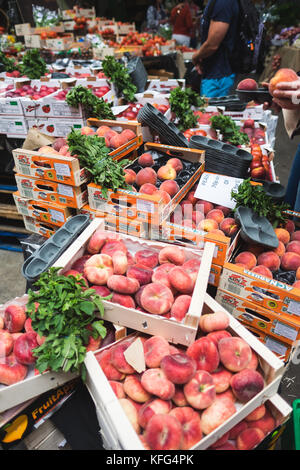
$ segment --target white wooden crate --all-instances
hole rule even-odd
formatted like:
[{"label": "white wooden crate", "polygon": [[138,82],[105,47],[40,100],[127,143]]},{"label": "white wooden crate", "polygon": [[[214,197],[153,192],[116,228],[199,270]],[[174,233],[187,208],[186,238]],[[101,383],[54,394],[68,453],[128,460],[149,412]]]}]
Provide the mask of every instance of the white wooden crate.
[{"label": "white wooden crate", "polygon": [[[254,336],[213,299],[206,293],[204,307],[207,313],[211,311],[223,310],[229,315],[230,323],[228,330],[233,336],[238,336],[245,340],[258,356],[260,369],[264,377],[265,383],[264,389],[248,402],[244,404],[236,402],[237,412],[211,433],[200,440],[191,450],[203,450],[207,449],[233,427],[242,420],[257,407],[269,400],[281,406],[283,416],[287,416],[291,411],[289,405],[279,398],[275,398],[284,369],[284,363],[280,360]],[[87,372],[86,385],[94,402],[105,448],[111,450],[144,450],[143,446],[121,406],[96,358],[97,353],[114,345],[110,345],[95,352],[88,352],[85,361]]]},{"label": "white wooden crate", "polygon": [[[157,315],[145,313],[137,310],[124,307],[120,305],[104,300],[103,302],[105,309],[103,319],[129,328],[149,334],[159,334],[172,342],[187,345],[194,340],[196,336],[201,313],[210,273],[212,259],[214,255],[215,245],[212,243],[205,243],[203,253],[198,249],[193,249],[181,247],[186,254],[187,259],[195,258],[201,259],[201,263],[189,310],[184,320],[180,322]],[[60,272],[70,269],[74,262],[84,254],[89,240],[94,232],[98,229],[103,227],[103,219],[95,218],[80,236],[65,252],[55,263],[53,267],[59,267],[63,269]],[[118,234],[132,253],[147,248],[157,252],[170,244],[145,240],[120,233]],[[108,235],[116,233],[107,231]]]}]

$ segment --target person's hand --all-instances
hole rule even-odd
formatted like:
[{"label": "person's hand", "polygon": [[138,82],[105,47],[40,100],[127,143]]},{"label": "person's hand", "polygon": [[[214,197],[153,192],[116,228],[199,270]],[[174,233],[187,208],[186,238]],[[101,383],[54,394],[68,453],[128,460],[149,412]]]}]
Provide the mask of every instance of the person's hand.
[{"label": "person's hand", "polygon": [[199,75],[202,75],[203,71],[202,73],[201,62],[200,64],[199,62],[195,64],[195,68]]},{"label": "person's hand", "polygon": [[194,65],[196,65],[200,63],[199,57],[198,55],[198,51],[196,51],[193,55],[192,57],[192,61]]},{"label": "person's hand", "polygon": [[273,93],[273,101],[279,106],[284,109],[289,109],[291,110],[300,108],[300,77],[298,80],[291,82],[282,82],[277,84],[276,89]]}]

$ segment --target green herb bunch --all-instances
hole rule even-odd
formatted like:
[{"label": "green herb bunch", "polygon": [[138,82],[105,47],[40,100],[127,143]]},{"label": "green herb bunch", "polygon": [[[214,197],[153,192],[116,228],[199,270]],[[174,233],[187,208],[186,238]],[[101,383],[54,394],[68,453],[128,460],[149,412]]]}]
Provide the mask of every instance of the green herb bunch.
[{"label": "green herb bunch", "polygon": [[115,86],[119,97],[121,97],[128,103],[132,103],[136,101],[135,95],[137,92],[137,88],[134,84],[124,64],[123,64],[117,60],[112,56],[107,56],[102,60],[102,65],[103,71],[106,77],[111,80]]},{"label": "green herb bunch", "polygon": [[68,136],[67,141],[71,155],[76,155],[83,167],[91,174],[93,182],[101,187],[101,191],[104,198],[107,198],[107,193],[108,189],[115,191],[119,189],[132,189],[125,181],[125,175],[124,168],[129,162],[126,158],[119,161],[113,160],[111,156],[108,155],[110,150],[105,144],[105,139],[94,135],[81,135],[81,131],[72,129],[72,130]]},{"label": "green herb bunch", "polygon": [[77,108],[81,105],[84,109],[87,116],[96,118],[100,119],[104,119],[115,120],[116,119],[112,111],[112,103],[107,103],[101,98],[99,98],[93,94],[91,90],[81,85],[77,85],[69,91],[66,97],[66,101],[69,106]]},{"label": "green herb bunch", "polygon": [[16,64],[15,59],[7,57],[6,56],[1,50],[0,53],[0,63],[2,63],[4,65],[5,69],[5,71],[10,72],[12,72],[19,69],[18,65]]},{"label": "green herb bunch", "polygon": [[196,127],[197,123],[197,118],[192,109],[192,106],[199,108],[203,107],[205,104],[205,99],[200,96],[190,88],[187,88],[184,90],[178,87],[171,90],[169,99],[171,110],[176,116],[178,120],[177,126],[179,130],[184,131],[191,128]]},{"label": "green herb bunch", "polygon": [[25,53],[19,66],[19,69],[21,73],[31,79],[38,79],[43,76],[44,76],[47,71],[47,67],[46,63],[42,57],[39,49],[29,49]]},{"label": "green herb bunch", "polygon": [[86,353],[86,347],[91,335],[94,339],[106,337],[106,329],[102,321],[95,314],[102,317],[104,313],[103,298],[96,294],[95,289],[86,289],[86,283],[78,276],[66,276],[57,274],[60,268],[52,268],[51,268],[40,276],[33,286],[35,290],[29,289],[28,294],[27,312],[32,321],[32,328],[41,336],[46,338],[43,344],[34,349],[33,353],[36,358],[36,367],[41,373],[47,370],[69,372],[81,372],[82,377],[85,378],[85,369],[83,364]]},{"label": "green herb bunch", "polygon": [[223,140],[228,142],[233,145],[247,145],[250,141],[248,135],[245,133],[241,132],[239,128],[235,122],[230,116],[226,116],[219,114],[210,118],[212,128],[220,131],[223,136]]},{"label": "green herb bunch", "polygon": [[288,216],[283,212],[291,208],[288,203],[275,203],[271,196],[267,195],[262,185],[251,185],[250,178],[243,181],[239,186],[237,191],[232,191],[231,197],[236,203],[236,208],[240,206],[247,207],[253,210],[259,216],[267,218],[274,228],[285,225]]}]

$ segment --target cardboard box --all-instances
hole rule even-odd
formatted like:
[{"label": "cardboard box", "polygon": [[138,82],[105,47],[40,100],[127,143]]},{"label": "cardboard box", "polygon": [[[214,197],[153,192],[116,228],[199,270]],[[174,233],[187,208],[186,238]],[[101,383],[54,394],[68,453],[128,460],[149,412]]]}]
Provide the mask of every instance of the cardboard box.
[{"label": "cardboard box", "polygon": [[6,116],[0,115],[0,134],[4,134],[8,136],[9,137],[26,138],[26,137],[28,130],[28,124],[26,118],[20,115],[21,116]]},{"label": "cardboard box", "polygon": [[24,36],[24,40],[25,48],[35,48],[40,49],[46,46],[46,41],[41,39],[41,36],[38,34],[25,34]]},{"label": "cardboard box", "polygon": [[52,224],[59,227],[61,226],[74,215],[74,211],[67,207],[53,204],[42,201],[36,201],[25,198],[20,196],[19,191],[13,193],[13,196],[18,212],[24,216],[32,217],[41,222],[48,223]]},{"label": "cardboard box", "polygon": [[18,190],[21,196],[29,199],[46,201],[72,208],[82,208],[87,202],[87,191],[85,185],[79,186],[73,186],[47,180],[34,178],[22,175],[17,173],[15,176]]},{"label": "cardboard box", "polygon": [[[192,258],[201,259],[201,263],[189,310],[184,320],[180,322],[157,315],[142,312],[135,309],[130,309],[108,301],[103,300],[105,310],[103,319],[129,328],[149,334],[158,334],[175,343],[187,345],[195,339],[198,327],[199,319],[202,311],[203,301],[207,286],[214,246],[213,244],[207,243],[202,253],[184,248],[187,260]],[[82,256],[93,233],[98,229],[104,228],[103,219],[95,218],[85,230],[55,263],[53,266],[62,268],[62,272],[68,270],[78,258]],[[133,254],[139,250],[147,248],[158,252],[168,244],[146,240],[119,233],[120,238],[124,241],[129,251]],[[116,233],[107,231],[108,235]]]},{"label": "cardboard box", "polygon": [[78,130],[86,125],[85,119],[79,118],[80,119],[70,118],[64,118],[60,119],[56,118],[36,118],[32,117],[27,119],[27,123],[28,129],[34,128],[49,136],[56,137],[66,137],[70,133],[72,129]]},{"label": "cardboard box", "polygon": [[[143,450],[144,448],[138,436],[135,432],[112,389],[97,360],[97,355],[101,350],[88,353],[85,360],[87,371],[87,380],[86,384],[95,404],[98,418],[101,427],[104,447],[108,449],[119,450]],[[245,404],[236,402],[236,413],[227,420],[210,434],[204,437],[193,447],[189,450],[203,450],[208,448],[256,408],[270,399],[272,399],[277,392],[283,372],[283,363],[232,317],[230,315],[230,325],[228,329],[232,335],[243,338],[257,354],[259,358],[259,362],[264,376],[266,385],[263,390]],[[210,297],[206,295],[205,300],[208,309],[212,308],[214,311],[218,309],[218,304]],[[290,412],[290,407],[286,404],[284,408],[284,412],[283,421]],[[133,334],[132,337],[134,339],[139,337]]]},{"label": "cardboard box", "polygon": [[145,152],[151,150],[164,153],[170,157],[175,156],[193,162],[199,162],[199,167],[192,177],[171,200],[168,204],[164,203],[160,196],[154,195],[148,195],[133,191],[120,189],[114,193],[109,190],[107,199],[103,198],[100,187],[93,183],[88,184],[88,192],[89,204],[92,209],[112,213],[151,224],[160,225],[170,214],[193,186],[204,170],[204,152],[199,150],[168,146],[149,142],[143,145]]},{"label": "cardboard box", "polygon": [[67,184],[74,186],[79,186],[89,181],[89,177],[85,169],[80,168],[79,160],[75,157],[69,157],[57,155],[45,154],[34,151],[23,149],[16,149],[12,151],[15,165],[15,171],[20,174],[52,181]]},{"label": "cardboard box", "polygon": [[37,219],[33,217],[23,216],[24,225],[26,229],[30,232],[36,233],[46,238],[50,238],[56,231],[59,227],[56,225],[51,224],[42,222]]},{"label": "cardboard box", "polygon": [[93,47],[93,58],[97,60],[102,60],[107,56],[114,56],[115,50],[113,47]]},{"label": "cardboard box", "polygon": [[148,91],[153,90],[160,93],[164,93],[169,94],[171,90],[175,87],[179,87],[183,89],[185,89],[185,79],[167,79],[163,76],[158,79],[151,79],[147,81],[147,84],[146,88]]},{"label": "cardboard box", "polygon": [[285,343],[293,345],[295,341],[300,339],[300,319],[292,319],[287,315],[277,315],[268,309],[262,308],[251,302],[245,300],[220,289],[218,289],[216,296],[216,300],[228,311],[236,318],[245,325],[249,325]]},{"label": "cardboard box", "polygon": [[46,39],[43,47],[44,47],[49,50],[56,51],[63,51],[68,50],[71,46],[74,40],[74,38],[72,34],[68,33],[68,34],[69,35],[56,38]]}]

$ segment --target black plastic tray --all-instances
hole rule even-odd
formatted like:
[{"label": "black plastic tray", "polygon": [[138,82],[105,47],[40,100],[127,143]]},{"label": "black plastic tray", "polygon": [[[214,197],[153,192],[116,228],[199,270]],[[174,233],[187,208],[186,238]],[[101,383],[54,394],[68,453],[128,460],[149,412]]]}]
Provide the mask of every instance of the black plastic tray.
[{"label": "black plastic tray", "polygon": [[272,96],[266,88],[260,88],[262,89],[247,91],[249,90],[236,90],[236,92],[240,100],[245,103],[252,101],[254,101],[259,104],[263,104],[266,102],[270,104],[272,103]]},{"label": "black plastic tray", "polygon": [[241,206],[236,208],[235,215],[235,219],[239,222],[241,229],[240,233],[243,240],[248,243],[256,243],[270,249],[276,249],[279,243],[278,239],[274,231],[273,227],[266,217],[262,217],[258,215],[251,209],[246,207]]}]

